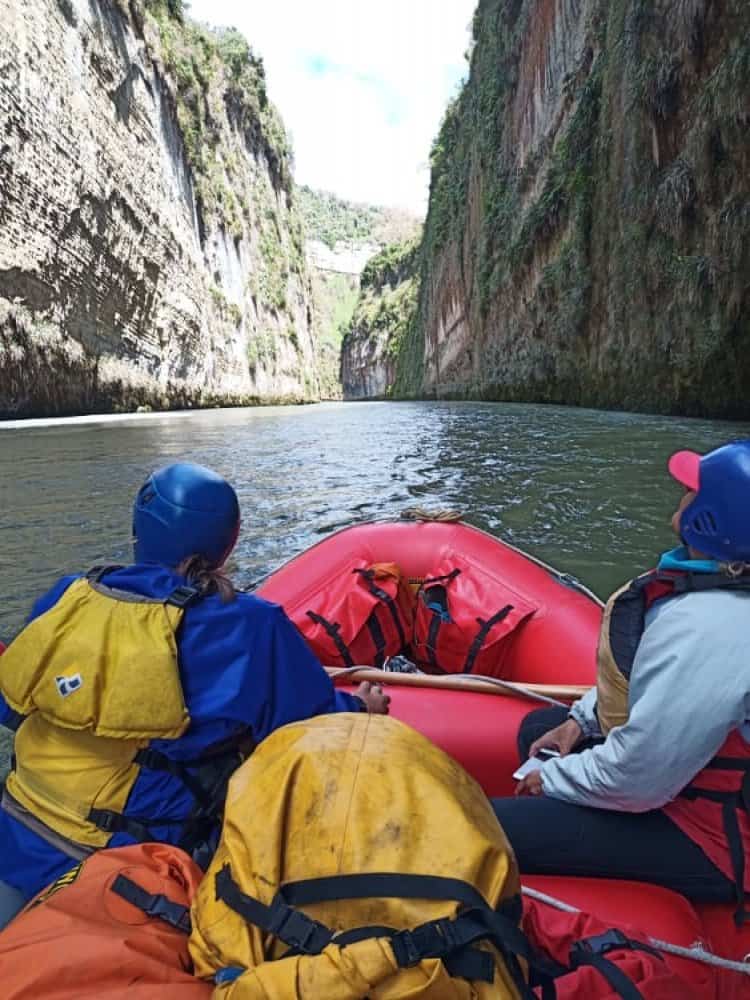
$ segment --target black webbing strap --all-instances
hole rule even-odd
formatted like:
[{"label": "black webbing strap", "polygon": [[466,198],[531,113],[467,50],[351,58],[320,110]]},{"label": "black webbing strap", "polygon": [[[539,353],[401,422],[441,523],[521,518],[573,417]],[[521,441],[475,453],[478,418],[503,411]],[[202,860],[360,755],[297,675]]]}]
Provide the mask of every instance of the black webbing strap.
[{"label": "black webbing strap", "polygon": [[119,833],[126,833],[138,842],[143,843],[158,840],[154,835],[147,824],[152,823],[158,827],[185,824],[185,817],[164,817],[154,818],[137,816],[133,817],[127,816],[113,810],[91,808],[86,819],[103,831],[112,835]]},{"label": "black webbing strap", "polygon": [[433,611],[429,627],[426,645],[430,665],[437,671],[441,669],[437,661],[436,651],[436,647],[438,635],[442,622],[441,616]]},{"label": "black webbing strap", "polygon": [[493,912],[481,894],[471,885],[461,880],[438,876],[427,876],[385,873],[366,873],[355,875],[337,875],[288,883],[280,888],[279,893],[290,905],[305,905],[320,902],[369,898],[400,898],[457,901],[467,906],[485,908]]},{"label": "black webbing strap", "polygon": [[749,915],[745,907],[745,851],[737,815],[737,810],[740,806],[740,796],[736,795],[731,799],[725,799],[722,805],[722,816],[725,835],[728,843],[734,878],[734,887],[737,905],[733,918],[736,926],[742,927]]},{"label": "black webbing strap", "polygon": [[124,568],[122,564],[107,564],[105,565],[98,565],[91,568],[86,572],[85,577],[89,582],[99,583],[106,574],[119,570]]},{"label": "black webbing strap", "polygon": [[750,589],[750,574],[738,577],[732,577],[725,574],[694,573],[688,572],[674,576],[666,574],[662,576],[657,574],[655,580],[660,581],[667,581],[672,584],[675,593],[685,593],[705,591],[710,589],[745,590]]},{"label": "black webbing strap", "polygon": [[[533,960],[531,948],[525,936],[513,919],[500,910],[492,910],[478,891],[467,883],[450,878],[382,873],[334,876],[289,883],[281,887],[269,906],[243,893],[232,878],[230,866],[226,864],[215,878],[216,897],[249,922],[289,945],[292,950],[289,954],[318,954],[333,941],[341,947],[372,937],[388,937],[399,967],[412,967],[428,957],[442,959],[451,975],[489,982],[494,981],[495,963],[492,953],[469,947],[478,940],[488,940],[501,951],[524,997],[534,997],[523,976],[517,957]],[[323,902],[364,898],[404,898],[458,901],[471,908],[454,917],[434,920],[410,930],[397,931],[391,928],[379,926],[356,928],[336,934],[295,907]]]},{"label": "black webbing strap", "polygon": [[334,643],[346,667],[353,667],[355,664],[348,647],[340,635],[340,623],[331,623],[322,616],[311,610],[307,610],[306,614],[313,622],[320,625],[327,633]]},{"label": "black webbing strap", "polygon": [[225,865],[216,876],[215,885],[216,897],[245,919],[265,932],[273,935],[299,953],[307,955],[320,954],[335,936],[329,928],[286,903],[278,892],[271,904],[267,905],[241,891],[232,877],[229,865]]},{"label": "black webbing strap", "polygon": [[[443,961],[451,977],[492,982],[494,978],[494,961],[490,953],[471,948],[467,948],[455,953],[444,956]],[[358,941],[381,937],[393,938],[399,931],[395,928],[378,925],[369,925],[338,933],[335,937],[335,944],[343,948]],[[288,955],[294,954],[290,951]]]},{"label": "black webbing strap", "polygon": [[398,607],[395,601],[390,595],[386,594],[387,599],[386,604],[396,626],[399,636],[400,650],[403,651],[407,646],[407,641]]},{"label": "black webbing strap", "polygon": [[211,808],[215,806],[215,801],[210,791],[193,775],[189,772],[185,764],[171,759],[161,752],[148,748],[137,751],[133,759],[138,765],[150,770],[165,772],[179,779],[191,793],[195,799],[205,807]]},{"label": "black webbing strap", "polygon": [[750,773],[750,759],[746,759],[730,757],[716,756],[706,764],[704,768],[711,769],[726,770]]},{"label": "black webbing strap", "polygon": [[480,626],[479,630],[472,643],[467,656],[463,672],[470,673],[473,669],[476,658],[482,647],[487,636],[493,627],[500,622],[505,619],[512,610],[514,606],[509,604],[497,612],[487,620],[477,619]]},{"label": "black webbing strap", "polygon": [[604,933],[577,942],[571,947],[570,960],[572,970],[587,965],[596,969],[623,1000],[644,1000],[643,995],[629,977],[612,962],[604,957],[610,951],[622,949],[643,951],[664,960],[657,950],[642,942],[629,939],[620,930],[612,929]]},{"label": "black webbing strap", "polygon": [[[152,833],[146,824],[149,820],[137,817],[127,817],[113,810],[99,809],[92,808],[87,815],[87,819],[101,830],[109,834],[126,833],[138,842],[144,843],[155,839]],[[171,822],[182,822],[182,820],[159,820],[159,825],[166,825]]]},{"label": "black webbing strap", "polygon": [[431,578],[425,578],[422,580],[420,589],[423,590],[429,585],[442,582],[449,582],[456,578],[461,573],[460,569],[456,568],[447,574]]},{"label": "black webbing strap", "polygon": [[118,875],[111,887],[113,892],[149,916],[160,919],[176,929],[188,934],[191,932],[190,907],[175,902],[162,894],[150,894],[140,886],[123,875]]},{"label": "black webbing strap", "polygon": [[396,603],[391,595],[386,591],[375,583],[375,576],[373,570],[356,569],[352,572],[359,574],[366,580],[369,591],[386,605],[395,623],[399,636],[399,640],[401,649],[405,648],[407,644],[406,637],[400,615]]},{"label": "black webbing strap", "polygon": [[478,890],[461,880],[438,876],[425,876],[384,873],[368,873],[360,875],[340,875],[289,883],[280,888],[279,894],[287,903],[299,905],[346,899],[379,898],[402,898],[457,901],[470,909],[451,919],[445,918],[429,922],[415,929],[400,931],[393,935],[391,943],[397,962],[404,967],[432,957],[442,958],[451,975],[492,982],[494,977],[494,961],[491,954],[468,947],[474,942],[484,939],[491,941],[502,953],[509,969],[524,997],[535,997],[528,988],[516,956],[533,961],[530,945],[514,919],[506,914],[519,912],[516,900],[506,902],[499,911],[493,910]]},{"label": "black webbing strap", "polygon": [[[736,926],[741,927],[750,917],[750,913],[745,907],[745,870],[746,862],[744,846],[737,816],[737,810],[741,809],[748,810],[748,790],[750,786],[750,777],[746,771],[741,791],[723,791],[686,786],[678,795],[690,801],[704,799],[720,804],[722,808],[722,824],[730,855],[734,882],[734,889],[737,905],[733,918]],[[721,766],[714,763],[722,758],[715,758],[707,766]],[[726,762],[721,769],[732,769]],[[723,758],[727,762],[732,762],[734,758]]]},{"label": "black webbing strap", "polygon": [[123,565],[112,564],[92,567],[85,575],[86,580],[99,592],[114,599],[134,603],[168,604],[183,610],[204,596],[201,590],[186,584],[179,585],[164,598],[149,597],[133,592],[107,586],[102,583],[103,577],[112,572],[122,569]]},{"label": "black webbing strap", "polygon": [[378,670],[383,666],[385,659],[385,655],[386,643],[384,634],[375,614],[373,611],[368,618],[366,624],[371,636],[375,648],[375,652],[373,660],[373,664]]}]

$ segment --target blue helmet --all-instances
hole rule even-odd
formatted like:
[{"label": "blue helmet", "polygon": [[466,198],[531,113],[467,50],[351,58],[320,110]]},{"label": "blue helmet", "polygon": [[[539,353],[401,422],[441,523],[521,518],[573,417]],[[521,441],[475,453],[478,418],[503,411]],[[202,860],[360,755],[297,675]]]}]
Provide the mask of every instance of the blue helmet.
[{"label": "blue helmet", "polygon": [[750,562],[750,439],[727,444],[702,456],[690,451],[680,451],[669,459],[669,470],[673,477],[696,493],[696,497],[682,512],[680,523],[681,534],[686,544],[700,552],[724,562]]},{"label": "blue helmet", "polygon": [[177,463],[162,468],[151,474],[139,491],[135,500],[133,518],[134,551],[136,562],[153,562],[174,568],[188,556],[202,555],[215,567],[222,565],[233,548],[239,532],[240,516],[238,499],[231,485],[210,469],[191,463]]}]

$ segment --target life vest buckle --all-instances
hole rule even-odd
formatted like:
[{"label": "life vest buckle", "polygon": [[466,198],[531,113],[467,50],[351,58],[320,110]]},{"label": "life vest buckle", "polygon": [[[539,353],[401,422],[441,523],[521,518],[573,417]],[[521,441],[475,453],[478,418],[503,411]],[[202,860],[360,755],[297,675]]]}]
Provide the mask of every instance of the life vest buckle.
[{"label": "life vest buckle", "polygon": [[166,600],[167,604],[183,609],[189,606],[202,596],[200,591],[196,588],[185,585],[180,585],[171,592]]},{"label": "life vest buckle", "polygon": [[122,828],[121,815],[111,810],[97,809],[90,809],[87,819],[91,822],[99,829],[106,833],[111,834],[119,832]]}]

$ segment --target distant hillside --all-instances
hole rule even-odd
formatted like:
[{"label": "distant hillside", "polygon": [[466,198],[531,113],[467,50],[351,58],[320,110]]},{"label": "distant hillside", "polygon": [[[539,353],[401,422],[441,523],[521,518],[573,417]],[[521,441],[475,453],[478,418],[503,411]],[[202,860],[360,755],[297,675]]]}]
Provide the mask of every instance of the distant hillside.
[{"label": "distant hillside", "polygon": [[329,192],[316,191],[306,186],[295,188],[296,204],[301,214],[305,231],[307,260],[313,276],[313,296],[315,304],[315,324],[318,340],[318,363],[322,398],[341,398],[342,388],[340,371],[342,338],[351,325],[360,290],[360,274],[369,267],[369,260],[379,257],[387,245],[404,243],[414,239],[421,231],[421,223],[416,217],[402,210],[347,201]]},{"label": "distant hillside", "polygon": [[318,240],[334,251],[337,243],[374,244],[381,246],[395,242],[401,242],[416,235],[420,228],[420,221],[413,215],[403,210],[347,201],[329,192],[316,191],[306,186],[297,187],[297,204],[302,216],[308,239]]}]

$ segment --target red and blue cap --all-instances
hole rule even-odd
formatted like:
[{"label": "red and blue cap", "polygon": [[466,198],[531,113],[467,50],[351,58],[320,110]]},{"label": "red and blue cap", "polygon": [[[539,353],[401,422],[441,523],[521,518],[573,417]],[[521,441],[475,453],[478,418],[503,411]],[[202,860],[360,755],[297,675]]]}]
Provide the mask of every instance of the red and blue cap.
[{"label": "red and blue cap", "polygon": [[750,440],[740,440],[726,444],[703,455],[687,450],[677,452],[669,458],[668,467],[671,476],[697,494],[683,511],[680,520],[680,531],[685,543],[703,554],[724,562],[750,562]]}]

